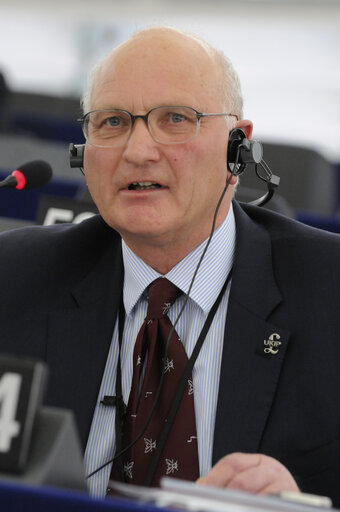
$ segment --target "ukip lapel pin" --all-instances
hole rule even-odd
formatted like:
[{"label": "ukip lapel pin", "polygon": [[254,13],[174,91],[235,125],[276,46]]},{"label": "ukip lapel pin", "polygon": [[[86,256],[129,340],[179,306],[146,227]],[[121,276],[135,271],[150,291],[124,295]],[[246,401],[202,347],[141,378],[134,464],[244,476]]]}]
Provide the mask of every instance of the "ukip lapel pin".
[{"label": "ukip lapel pin", "polygon": [[264,353],[268,354],[272,354],[274,355],[278,353],[281,345],[283,344],[280,340],[280,335],[276,333],[273,333],[269,335],[268,339],[264,339]]}]

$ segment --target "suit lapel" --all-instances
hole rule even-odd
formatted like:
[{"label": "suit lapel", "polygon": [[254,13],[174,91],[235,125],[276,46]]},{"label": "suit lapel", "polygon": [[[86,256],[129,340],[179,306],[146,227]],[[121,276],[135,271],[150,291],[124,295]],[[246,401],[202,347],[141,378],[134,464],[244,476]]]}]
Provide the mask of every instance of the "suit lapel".
[{"label": "suit lapel", "polygon": [[48,334],[48,342],[46,359],[52,373],[48,387],[49,400],[55,404],[61,404],[65,407],[72,409],[75,413],[82,442],[85,447],[87,439],[111,340],[119,306],[123,282],[123,266],[120,248],[115,250],[113,244],[104,253],[99,261],[86,276],[71,292],[76,307],[52,312],[49,315]]},{"label": "suit lapel", "polygon": [[274,278],[272,266],[271,243],[268,233],[261,227],[252,222],[237,204],[234,205],[237,233],[236,248],[232,282],[229,300],[222,361],[214,440],[213,464],[223,456],[233,451],[254,452],[258,451],[265,426],[271,407],[289,339],[289,331],[270,322],[270,314],[282,299]]}]

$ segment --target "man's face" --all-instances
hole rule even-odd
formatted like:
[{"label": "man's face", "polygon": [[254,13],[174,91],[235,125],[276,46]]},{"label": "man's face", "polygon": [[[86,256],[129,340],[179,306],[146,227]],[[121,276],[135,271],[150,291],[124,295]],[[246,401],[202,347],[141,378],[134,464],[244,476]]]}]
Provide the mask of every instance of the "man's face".
[{"label": "man's face", "polygon": [[[185,143],[165,145],[154,141],[142,119],[135,121],[130,137],[122,148],[98,148],[87,144],[85,152],[85,174],[90,191],[105,221],[122,235],[128,245],[138,253],[138,247],[146,246],[180,247],[182,252],[188,252],[209,235],[216,206],[227,179],[226,157],[228,134],[226,118],[222,117],[202,118],[197,138]],[[91,109],[118,108],[127,110],[136,115],[144,114],[154,107],[180,105],[192,107],[201,112],[223,112],[220,91],[219,74],[205,50],[196,43],[181,40],[179,44],[170,40],[161,40],[155,35],[122,46],[107,62],[97,77],[91,97]],[[133,183],[151,183],[160,184],[159,188],[134,190],[128,187]],[[224,218],[230,204],[231,192],[222,206],[220,219]]]}]

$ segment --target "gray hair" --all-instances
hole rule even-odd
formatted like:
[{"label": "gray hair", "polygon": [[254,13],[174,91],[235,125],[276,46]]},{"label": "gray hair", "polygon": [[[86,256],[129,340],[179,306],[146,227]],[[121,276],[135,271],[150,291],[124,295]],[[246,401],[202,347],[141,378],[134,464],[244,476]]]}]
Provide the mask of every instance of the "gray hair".
[{"label": "gray hair", "polygon": [[105,57],[95,64],[95,66],[91,69],[89,74],[87,80],[81,99],[81,104],[82,110],[84,115],[91,110],[91,97],[95,79],[103,64],[107,57],[106,55]]},{"label": "gray hair", "polygon": [[243,119],[243,99],[240,81],[239,77],[230,59],[222,51],[212,48],[222,73],[222,82],[223,88],[222,92],[223,96],[224,109],[229,111],[229,112],[237,115],[239,119]]},{"label": "gray hair", "polygon": [[[179,30],[177,32],[186,34],[200,41],[210,48],[221,71],[222,79],[222,89],[223,109],[229,112],[237,115],[239,119],[243,119],[243,99],[239,77],[229,58],[221,51],[214,48],[201,38],[193,34]],[[84,114],[88,112],[91,108],[91,96],[96,77],[100,71],[108,56],[106,56],[97,63],[90,72],[81,100],[81,104]]]}]

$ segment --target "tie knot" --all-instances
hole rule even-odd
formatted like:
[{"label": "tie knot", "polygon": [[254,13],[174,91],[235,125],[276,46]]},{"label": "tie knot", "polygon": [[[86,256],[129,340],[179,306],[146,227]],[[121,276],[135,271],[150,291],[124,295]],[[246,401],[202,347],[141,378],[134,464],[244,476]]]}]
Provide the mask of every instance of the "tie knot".
[{"label": "tie knot", "polygon": [[164,278],[158,278],[149,285],[148,292],[148,303],[147,318],[151,319],[160,318],[168,313],[170,308],[178,297],[182,294],[182,291],[173,284],[168,280]]}]

